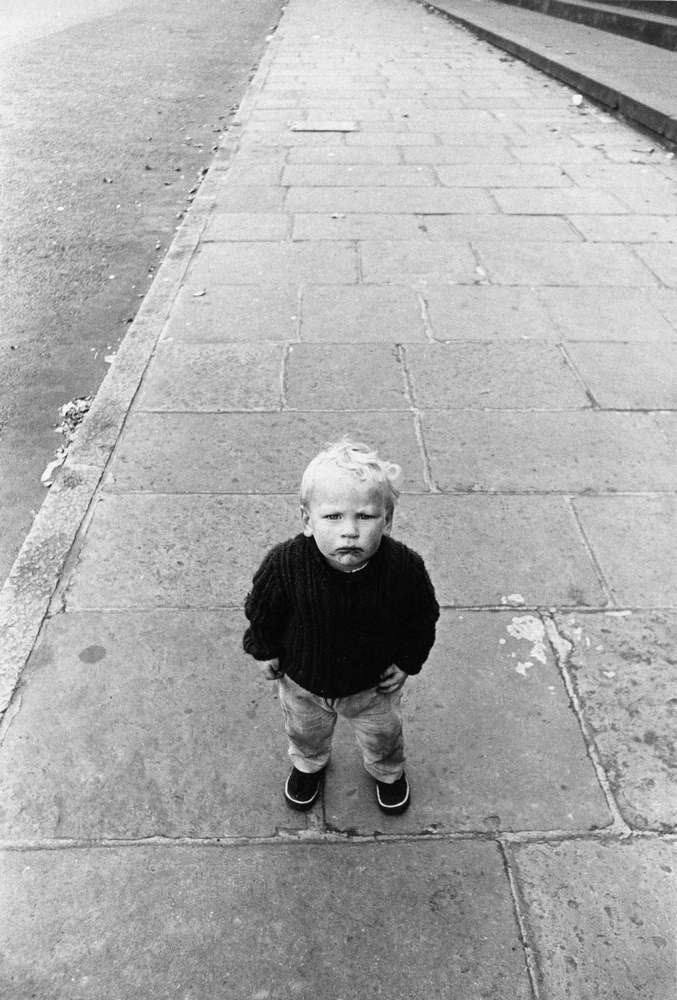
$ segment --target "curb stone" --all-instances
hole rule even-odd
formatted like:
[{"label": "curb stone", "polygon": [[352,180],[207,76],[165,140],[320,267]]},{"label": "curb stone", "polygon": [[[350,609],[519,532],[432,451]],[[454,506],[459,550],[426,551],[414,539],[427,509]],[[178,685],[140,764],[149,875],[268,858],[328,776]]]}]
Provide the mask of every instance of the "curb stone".
[{"label": "curb stone", "polygon": [[165,326],[173,304],[216,201],[217,179],[227,170],[238,147],[243,124],[247,122],[256,96],[262,87],[273,57],[275,35],[283,21],[286,7],[282,8],[278,23],[266,39],[266,45],[231,123],[167,252],[132,324],[129,328],[85,418],[79,426],[65,462],[55,476],[54,483],[41,506],[0,591],[0,724],[20,685],[22,673],[36,643],[44,621],[61,610],[54,600],[65,568],[81,537],[104,471],[111,458],[131,406]]}]

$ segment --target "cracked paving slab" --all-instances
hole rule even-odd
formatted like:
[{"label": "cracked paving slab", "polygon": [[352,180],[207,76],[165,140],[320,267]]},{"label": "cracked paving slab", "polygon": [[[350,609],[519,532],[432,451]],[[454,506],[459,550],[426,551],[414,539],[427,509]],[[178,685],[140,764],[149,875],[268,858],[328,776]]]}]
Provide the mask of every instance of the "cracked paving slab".
[{"label": "cracked paving slab", "polygon": [[568,663],[584,717],[591,729],[612,790],[625,821],[633,828],[670,832],[677,831],[677,750],[675,746],[675,731],[677,723],[677,680],[675,674],[677,639],[677,614],[672,611],[628,611],[599,614],[579,613],[555,617],[560,631],[572,645]]}]

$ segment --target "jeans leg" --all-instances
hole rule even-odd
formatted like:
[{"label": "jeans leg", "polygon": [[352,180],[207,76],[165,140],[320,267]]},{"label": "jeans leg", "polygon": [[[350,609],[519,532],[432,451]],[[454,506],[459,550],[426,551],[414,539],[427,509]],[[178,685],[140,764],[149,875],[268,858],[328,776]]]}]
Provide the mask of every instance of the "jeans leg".
[{"label": "jeans leg", "polygon": [[401,703],[402,691],[391,694],[380,693],[375,689],[357,694],[349,699],[341,699],[339,714],[347,716],[352,723],[356,739],[362,753],[365,770],[378,780],[391,783],[399,779],[403,773],[405,760],[402,724]]},{"label": "jeans leg", "polygon": [[330,757],[332,737],[336,722],[336,714],[327,704],[325,700],[307,691],[285,676],[278,681],[278,692],[285,722],[285,728],[289,741],[288,752],[294,766],[303,773],[314,773],[325,767]]}]

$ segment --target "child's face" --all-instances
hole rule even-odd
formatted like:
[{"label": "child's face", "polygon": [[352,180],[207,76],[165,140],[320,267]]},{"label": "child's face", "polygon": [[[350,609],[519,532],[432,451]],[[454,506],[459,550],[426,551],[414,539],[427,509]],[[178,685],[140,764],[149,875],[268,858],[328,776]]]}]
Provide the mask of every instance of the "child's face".
[{"label": "child's face", "polygon": [[345,572],[351,572],[362,567],[377,551],[384,533],[390,533],[391,517],[387,515],[383,492],[371,484],[363,482],[351,473],[331,465],[318,471],[307,507],[301,508],[305,535],[314,539],[321,552],[332,567]]}]

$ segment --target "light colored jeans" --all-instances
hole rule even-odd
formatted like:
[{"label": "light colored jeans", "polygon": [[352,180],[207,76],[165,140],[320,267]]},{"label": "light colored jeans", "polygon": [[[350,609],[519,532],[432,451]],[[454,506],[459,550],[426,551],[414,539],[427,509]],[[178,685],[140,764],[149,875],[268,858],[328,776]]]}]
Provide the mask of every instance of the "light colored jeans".
[{"label": "light colored jeans", "polygon": [[393,694],[382,693],[373,688],[342,698],[324,698],[306,690],[284,675],[278,682],[278,692],[284,715],[286,732],[289,739],[289,756],[297,769],[306,773],[316,773],[326,765],[330,756],[332,738],[338,715],[347,718],[352,724],[356,739],[362,753],[365,769],[376,779],[388,783],[398,780],[404,770],[404,752],[400,703],[402,695],[401,689]]}]

